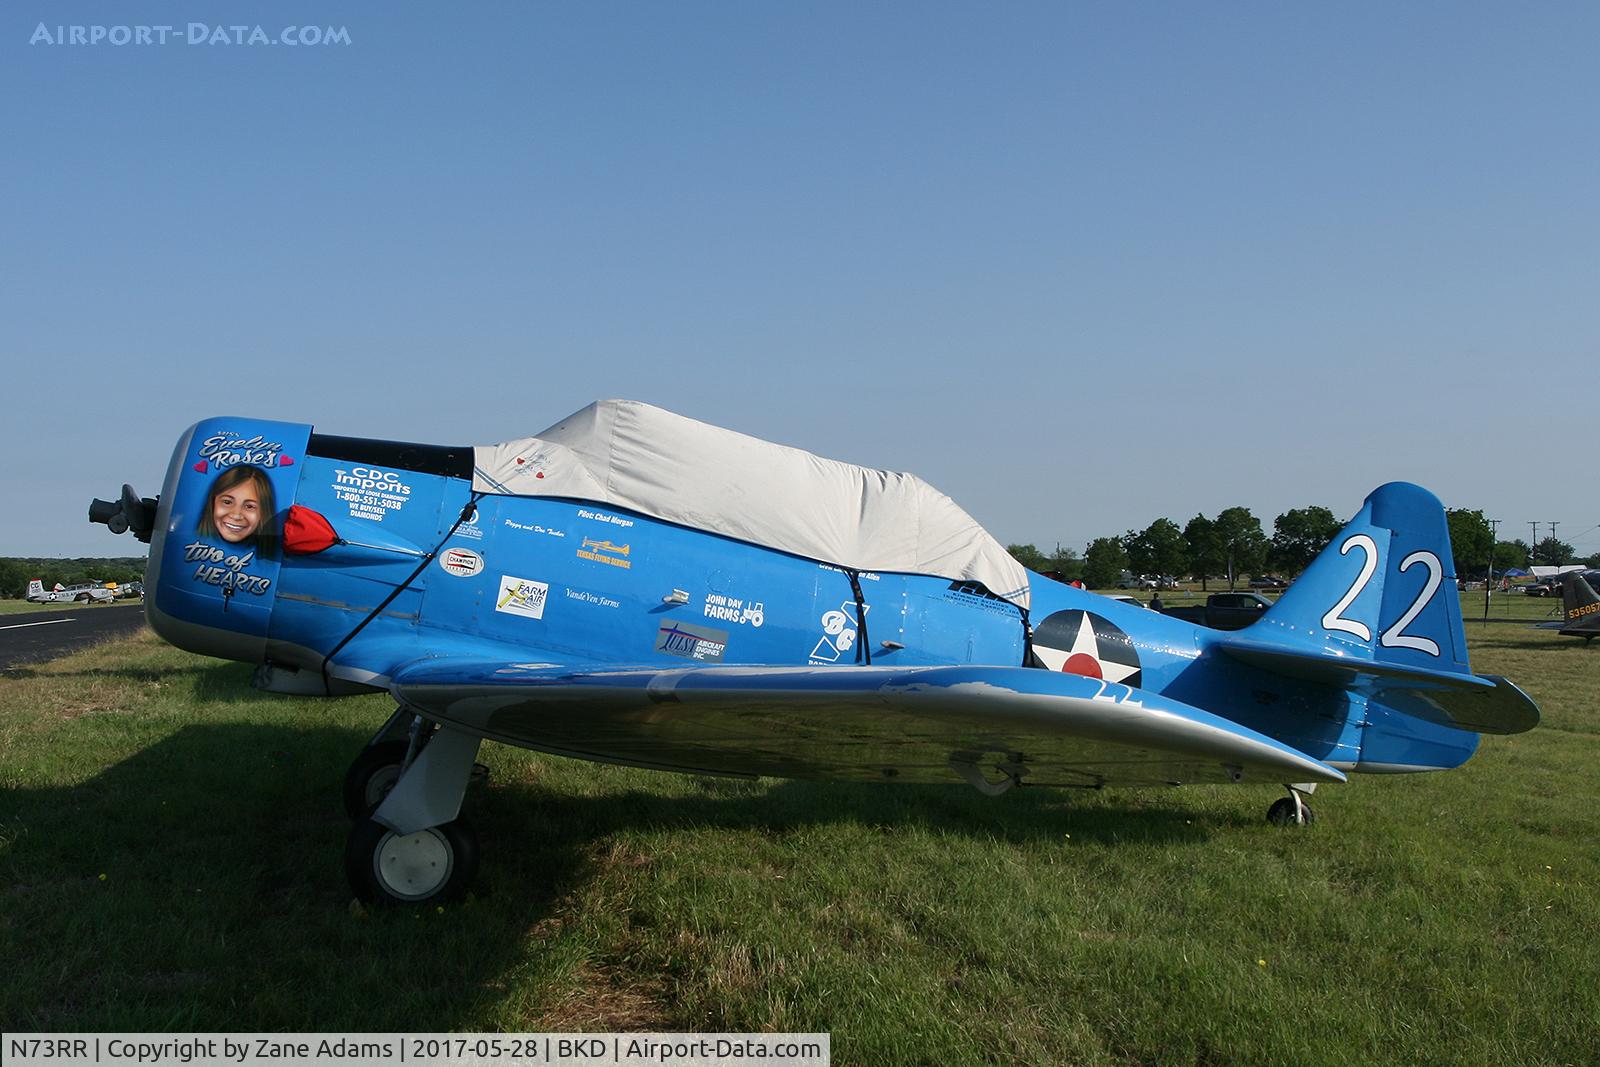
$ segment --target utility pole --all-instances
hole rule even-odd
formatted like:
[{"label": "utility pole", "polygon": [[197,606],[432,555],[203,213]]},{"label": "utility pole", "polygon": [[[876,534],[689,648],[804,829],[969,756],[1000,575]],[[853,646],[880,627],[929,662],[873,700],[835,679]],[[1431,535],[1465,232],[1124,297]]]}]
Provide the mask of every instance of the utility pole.
[{"label": "utility pole", "polygon": [[[1551,527],[1550,534],[1550,539],[1555,542],[1556,536],[1556,527],[1559,522],[1553,521],[1547,524]],[[1552,560],[1552,565],[1559,566],[1561,565],[1562,561],[1558,560]]]},{"label": "utility pole", "polygon": [[1501,520],[1495,519],[1488,519],[1487,521],[1491,527],[1491,545],[1485,585],[1485,598],[1484,619],[1486,624],[1489,616],[1491,592],[1494,582],[1493,576],[1494,568],[1495,549],[1498,543],[1497,534],[1497,527]]},{"label": "utility pole", "polygon": [[1539,524],[1536,520],[1530,523],[1532,530],[1532,538],[1530,542],[1530,568],[1536,560],[1536,556],[1533,551],[1537,548],[1538,541],[1537,536],[1537,528]]}]

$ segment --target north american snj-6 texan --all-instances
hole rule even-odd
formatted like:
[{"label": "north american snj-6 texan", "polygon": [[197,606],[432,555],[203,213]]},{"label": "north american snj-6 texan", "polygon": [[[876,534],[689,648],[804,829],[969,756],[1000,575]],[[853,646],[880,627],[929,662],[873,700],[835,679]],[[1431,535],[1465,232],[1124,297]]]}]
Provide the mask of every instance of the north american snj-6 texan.
[{"label": "north american snj-6 texan", "polygon": [[155,632],[182,649],[257,665],[253,683],[263,691],[333,696],[386,690],[398,708],[349,767],[343,794],[353,822],[344,863],[355,893],[376,902],[426,902],[460,893],[474,875],[478,847],[460,807],[484,739],[582,759],[697,774],[970,785],[989,795],[1020,785],[1088,787],[1270,782],[1289,786],[1269,816],[1280,823],[1309,819],[1304,795],[1351,772],[1392,773],[1454,769],[1474,753],[1480,734],[1524,732],[1538,723],[1538,707],[1508,679],[1471,673],[1442,506],[1421,487],[1385,484],[1259,622],[1223,633],[1030,574],[960,507],[917,477],[840,463],[625,400],[593,404],[533,437],[471,449],[330,436],[305,425],[237,417],[206,419],[180,436],[159,498],[94,502],[90,518],[150,541],[146,611]]}]

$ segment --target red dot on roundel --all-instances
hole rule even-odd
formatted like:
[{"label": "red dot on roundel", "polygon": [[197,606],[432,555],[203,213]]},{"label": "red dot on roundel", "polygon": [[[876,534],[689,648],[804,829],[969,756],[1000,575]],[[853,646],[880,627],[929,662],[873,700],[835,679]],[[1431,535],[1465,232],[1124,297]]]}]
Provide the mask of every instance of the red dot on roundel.
[{"label": "red dot on roundel", "polygon": [[1092,656],[1084,653],[1078,653],[1069,657],[1062,666],[1062,673],[1072,673],[1095,678],[1104,678],[1100,662]]}]

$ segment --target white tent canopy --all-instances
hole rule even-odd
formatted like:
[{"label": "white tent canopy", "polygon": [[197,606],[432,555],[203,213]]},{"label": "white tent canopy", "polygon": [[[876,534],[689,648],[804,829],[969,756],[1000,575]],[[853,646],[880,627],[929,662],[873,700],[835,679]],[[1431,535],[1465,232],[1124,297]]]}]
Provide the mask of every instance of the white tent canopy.
[{"label": "white tent canopy", "polygon": [[1587,569],[1584,564],[1572,564],[1560,566],[1533,566],[1529,568],[1531,574],[1537,579],[1546,579],[1578,571],[1583,571]]},{"label": "white tent canopy", "polygon": [[475,448],[474,490],[488,493],[592,500],[854,570],[928,574],[980,582],[992,592],[1025,608],[1029,597],[1027,572],[970,516],[946,496],[914,475],[861,468],[700,422],[637,401],[605,400],[588,406],[534,436]]}]

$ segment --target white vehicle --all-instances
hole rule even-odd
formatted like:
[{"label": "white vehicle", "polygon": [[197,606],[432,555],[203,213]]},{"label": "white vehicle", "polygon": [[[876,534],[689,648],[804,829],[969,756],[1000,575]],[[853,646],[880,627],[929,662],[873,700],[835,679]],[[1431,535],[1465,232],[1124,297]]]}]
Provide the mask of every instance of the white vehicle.
[{"label": "white vehicle", "polygon": [[65,603],[69,602],[90,603],[112,603],[115,598],[115,591],[92,583],[84,583],[67,586],[56,583],[51,591],[45,591],[40,579],[30,581],[26,598],[29,602],[40,603]]}]

